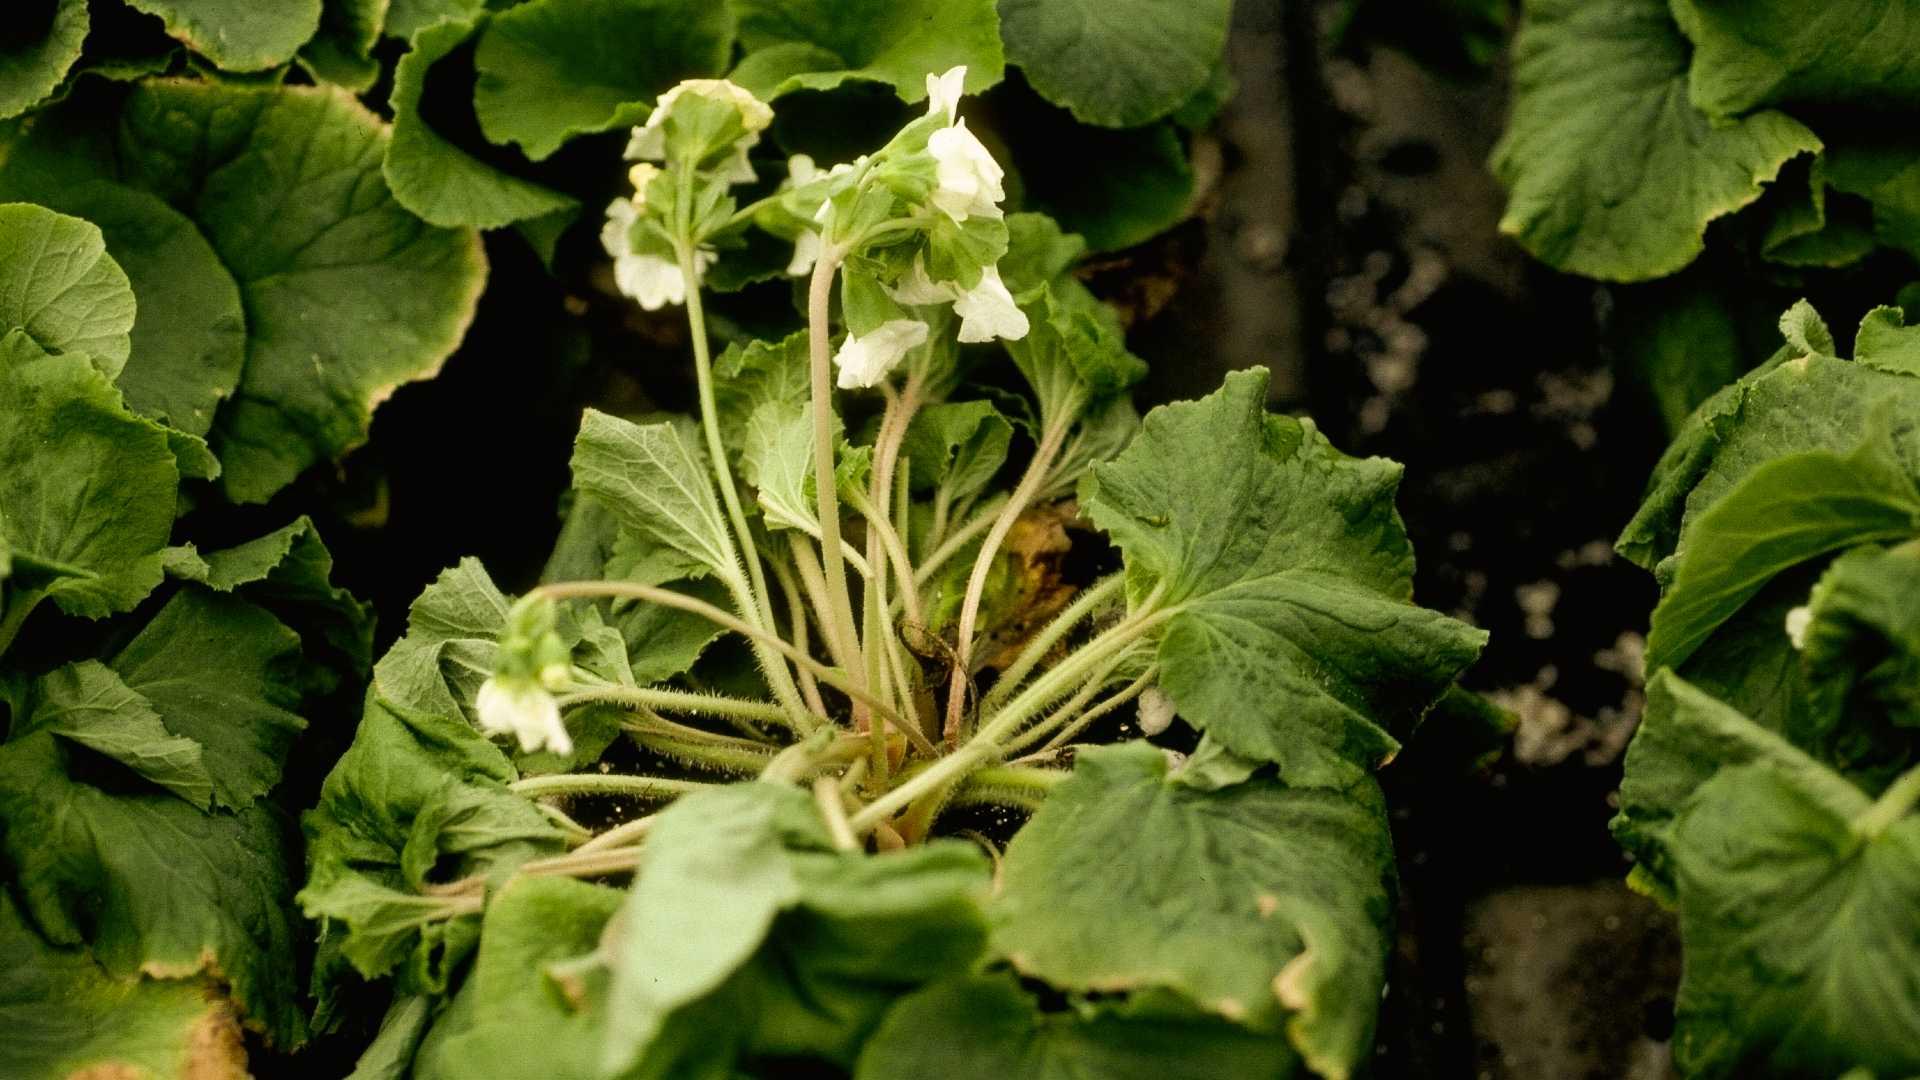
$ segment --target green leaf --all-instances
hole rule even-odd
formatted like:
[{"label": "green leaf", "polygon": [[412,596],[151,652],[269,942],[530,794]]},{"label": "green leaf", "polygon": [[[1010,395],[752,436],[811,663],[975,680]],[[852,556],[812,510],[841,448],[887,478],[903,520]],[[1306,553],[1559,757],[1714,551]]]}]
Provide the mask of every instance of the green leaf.
[{"label": "green leaf", "polygon": [[[1875,410],[1891,403],[1896,416],[1920,407],[1920,379],[1883,370],[1865,356],[1852,363],[1826,355],[1833,343],[1810,306],[1797,306],[1782,323],[1795,343],[1706,402],[1684,426],[1657,467],[1645,500],[1618,542],[1621,552],[1650,570],[1674,552],[1686,521],[1703,513],[1756,468],[1782,455],[1820,450],[1841,454],[1855,449]],[[1920,475],[1920,440],[1896,427],[1893,439],[1896,455],[1910,475]]]},{"label": "green leaf", "polygon": [[21,327],[46,352],[87,356],[109,379],[118,376],[130,353],[130,332],[135,320],[135,298],[126,274],[108,253],[100,229],[92,223],[29,204],[0,204],[0,313],[0,332]]},{"label": "green leaf", "polygon": [[215,789],[199,742],[170,732],[148,700],[128,687],[111,669],[97,661],[87,660],[64,666],[40,678],[35,688],[36,703],[25,719],[23,732],[45,730],[120,762],[138,774],[204,810],[211,806]]},{"label": "green leaf", "polygon": [[52,573],[46,592],[66,613],[94,619],[132,608],[160,582],[162,551],[173,523],[178,475],[164,429],[129,413],[108,381],[80,355],[47,357],[25,333],[14,329],[0,338],[0,433],[0,541],[10,548],[16,576],[26,560]]},{"label": "green leaf", "polygon": [[90,26],[86,0],[58,0],[42,18],[43,28],[34,28],[34,15],[24,14],[14,16],[26,24],[21,31],[10,32],[4,46],[0,46],[0,120],[18,116],[50,97],[61,85],[68,71],[80,57]]},{"label": "green leaf", "polygon": [[482,130],[494,143],[516,142],[533,161],[543,160],[572,137],[638,124],[646,118],[656,97],[679,81],[725,70],[733,42],[733,19],[725,5],[709,0],[533,0],[495,16],[483,32],[475,58],[478,75],[474,102]]},{"label": "green leaf", "polygon": [[951,840],[879,856],[835,850],[813,799],[798,788],[750,782],[684,796],[661,813],[648,837],[646,858],[603,946],[612,970],[600,1064],[607,1073],[633,1068],[639,1076],[731,1075],[739,1057],[813,1057],[851,1066],[860,1045],[902,988],[958,971],[974,959],[984,942],[985,861],[973,845]]},{"label": "green leaf", "polygon": [[1157,607],[1169,613],[1157,647],[1163,687],[1186,720],[1241,756],[1276,762],[1288,784],[1346,786],[1394,754],[1398,740],[1478,655],[1486,634],[1411,603],[1413,556],[1392,500],[1402,471],[1390,461],[1342,456],[1311,424],[1265,413],[1267,372],[1256,369],[1229,374],[1222,389],[1206,399],[1156,408],[1133,443],[1112,462],[1094,466],[1080,490],[1084,512],[1122,548],[1134,605],[1158,589]]},{"label": "green leaf", "polygon": [[276,784],[293,741],[306,722],[288,709],[298,706],[299,694],[292,680],[300,639],[264,610],[237,598],[189,589],[176,594],[108,664],[129,688],[146,699],[171,731],[200,743],[214,786],[214,798],[222,807],[245,807]]},{"label": "green leaf", "polygon": [[966,65],[965,93],[977,94],[999,82],[1004,73],[1000,20],[990,0],[726,0],[739,23],[740,40],[748,53],[735,74],[764,89],[763,96],[774,97],[799,89],[830,90],[853,79],[889,83],[908,104],[926,99],[925,77]]},{"label": "green leaf", "polygon": [[997,265],[1004,282],[1018,300],[1027,300],[1030,293],[1047,284],[1058,284],[1085,253],[1086,243],[1083,237],[1064,231],[1054,219],[1045,214],[1034,212],[1007,214],[1005,220],[1009,236],[1007,251]]},{"label": "green leaf", "polygon": [[572,215],[580,206],[573,198],[502,171],[469,154],[436,132],[420,111],[423,92],[435,64],[462,46],[474,32],[475,23],[447,22],[427,27],[411,38],[411,48],[398,62],[390,104],[394,114],[392,136],[383,163],[383,173],[398,202],[435,226],[471,226],[487,229],[554,214]]},{"label": "green leaf", "polygon": [[1621,350],[1631,362],[1631,370],[1652,397],[1669,434],[1680,431],[1691,413],[1740,374],[1747,362],[1739,319],[1727,294],[1736,290],[1722,287],[1716,279],[1689,273],[1674,281],[1618,291],[1624,342]]},{"label": "green leaf", "polygon": [[755,410],[772,401],[801,407],[810,401],[810,372],[807,333],[801,329],[776,342],[753,340],[743,347],[737,343],[729,346],[714,363],[716,414],[722,433],[722,443],[737,457]]},{"label": "green leaf", "polygon": [[[484,279],[484,258],[474,233],[431,228],[396,203],[378,173],[388,140],[384,126],[342,90],[292,87],[268,90],[176,82],[148,83],[135,90],[122,121],[122,138],[136,145],[132,176],[157,188],[184,153],[204,154],[171,201],[188,209],[239,284],[248,315],[249,341],[245,372],[237,394],[217,416],[213,442],[225,468],[221,483],[230,499],[261,502],[310,464],[335,457],[365,438],[372,409],[400,383],[433,374],[464,334]],[[197,148],[184,148],[166,132],[170,124],[199,124],[208,133]]]},{"label": "green leaf", "polygon": [[1640,883],[1672,890],[1673,870],[1666,848],[1667,837],[1689,798],[1720,770],[1762,762],[1776,775],[1789,776],[1805,796],[1819,801],[1840,816],[1849,817],[1865,809],[1866,799],[1858,789],[1782,737],[1668,671],[1658,671],[1649,680],[1644,717],[1627,752],[1617,814],[1610,826],[1615,837],[1640,863],[1635,873]]},{"label": "green leaf", "polygon": [[755,489],[757,500],[768,528],[795,529],[817,536],[821,532],[815,501],[812,403],[768,402],[755,409],[741,438],[741,479]]},{"label": "green leaf", "polygon": [[1890,432],[1882,426],[1846,457],[1823,450],[1783,456],[1759,466],[1709,509],[1688,521],[1681,534],[1675,574],[1653,615],[1647,646],[1648,670],[1680,665],[1720,625],[1777,574],[1797,564],[1853,545],[1920,535],[1920,491],[1895,455]]},{"label": "green leaf", "polygon": [[1833,1075],[1858,1064],[1898,1077],[1920,1071],[1920,894],[1920,817],[1908,814],[1876,836],[1862,834],[1796,777],[1758,763],[1720,771],[1699,788],[1682,808],[1666,840],[1676,879],[1685,967],[1676,1003],[1675,1063],[1686,1076]]},{"label": "green leaf", "polygon": [[1168,115],[1205,86],[1225,48],[1232,6],[1230,0],[1201,0],[1197,3],[1173,4],[1152,0],[1123,0],[1119,4],[1083,0],[999,0],[1008,57],[1045,99],[1068,109],[1084,123],[1116,128],[1136,127]]},{"label": "green leaf", "polygon": [[130,7],[162,18],[168,34],[227,71],[256,73],[287,63],[320,27],[323,7],[322,0],[278,0],[266,5],[250,0],[126,0]]},{"label": "green leaf", "polygon": [[1089,249],[1109,252],[1141,243],[1185,220],[1191,208],[1195,179],[1177,128],[1169,121],[1118,131],[1075,123],[1068,113],[1029,99],[1021,100],[1003,130],[1018,175],[1023,208],[1043,211],[1057,219],[1061,227],[1084,237]]},{"label": "green leaf", "polygon": [[436,23],[446,21],[469,22],[488,11],[488,0],[390,0],[383,28],[384,35],[409,42],[423,29]]},{"label": "green leaf", "polygon": [[109,976],[85,951],[52,948],[32,930],[5,890],[0,890],[0,1022],[9,1036],[0,1042],[0,1073],[16,1080],[69,1080],[74,1077],[114,1077],[237,1076],[245,1073],[246,1057],[234,1008],[205,980]]},{"label": "green leaf", "polygon": [[589,408],[584,415],[572,462],[575,488],[604,501],[624,527],[682,553],[727,580],[740,574],[731,541],[705,465],[690,449],[674,425],[667,422],[638,425]]},{"label": "green leaf", "polygon": [[[459,913],[446,896],[421,893],[426,884],[482,874],[497,883],[526,860],[563,849],[563,837],[530,801],[505,789],[518,775],[509,758],[462,717],[387,705],[376,696],[370,698],[354,742],[325,779],[317,806],[302,819],[308,843],[309,875],[297,899],[310,918],[322,919],[321,950],[333,949],[365,979],[394,975],[401,993],[445,994],[449,978],[469,954],[478,937],[477,919]],[[438,587],[442,595],[415,604],[415,633],[429,633],[438,616],[457,616],[460,595],[448,588],[449,571]],[[336,990],[345,972],[316,967],[315,992],[324,998]],[[379,665],[383,678],[395,656],[391,654]]]},{"label": "green leaf", "polygon": [[1688,89],[1694,105],[1717,117],[1733,117],[1770,104],[1853,104],[1897,108],[1920,104],[1920,72],[1911,65],[1911,56],[1920,46],[1920,23],[1899,0],[1847,0],[1813,9],[1783,0],[1672,0],[1672,15],[1694,46]]},{"label": "green leaf", "polygon": [[0,815],[9,825],[2,843],[26,911],[44,936],[58,945],[88,944],[107,973],[124,980],[140,974],[177,980],[203,974],[225,981],[249,1022],[261,1026],[277,1045],[296,1046],[304,1036],[304,1016],[294,994],[293,932],[288,917],[284,822],[264,803],[231,814],[206,814],[168,793],[118,793],[86,781],[86,763],[51,733],[42,731],[0,746]]},{"label": "green leaf", "polygon": [[931,405],[917,412],[907,431],[899,453],[911,466],[910,487],[916,492],[944,486],[950,498],[960,500],[977,494],[989,484],[1005,462],[1012,435],[1012,425],[989,401],[973,401]]},{"label": "green leaf", "polygon": [[1801,743],[1851,776],[1872,769],[1882,781],[1909,766],[1920,753],[1920,611],[1911,602],[1920,592],[1920,555],[1911,544],[1888,551],[1868,544],[1843,554],[1828,568],[1811,595],[1802,653],[1812,720],[1796,736]]},{"label": "green leaf", "polygon": [[318,32],[300,51],[299,61],[317,80],[331,82],[360,93],[370,90],[379,77],[381,66],[371,53],[379,38],[390,0],[326,0]]},{"label": "green leaf", "polygon": [[408,995],[395,998],[382,1021],[378,1034],[357,1059],[354,1070],[345,1080],[406,1080],[411,1070],[419,1045],[433,1017],[434,999],[427,995]]},{"label": "green leaf", "polygon": [[[1082,751],[1074,770],[1008,846],[993,912],[995,949],[1024,974],[1070,992],[1171,990],[1208,1013],[1266,1032],[1283,1030],[1309,1066],[1325,1076],[1346,1076],[1369,1058],[1390,939],[1392,859],[1382,800],[1370,779],[1347,791],[1293,789],[1262,779],[1211,792],[1169,782],[1164,752],[1138,742]],[[1115,860],[1118,849],[1136,854]]]},{"label": "green leaf", "polygon": [[1026,337],[1005,343],[1008,352],[1038,399],[1042,426],[1070,425],[1096,400],[1117,395],[1146,375],[1146,364],[1126,350],[1124,337],[1108,311],[1076,282],[1056,282],[1048,285],[1022,308],[1029,315],[1030,329]]},{"label": "green leaf", "polygon": [[[395,203],[378,172],[388,136],[378,120],[340,88],[266,87],[147,79],[115,106],[113,96],[77,98],[14,141],[0,187],[27,197],[98,179],[115,179],[159,196],[192,219],[239,287],[249,338],[239,391],[216,415],[212,441],[224,468],[223,490],[236,501],[263,501],[310,464],[335,456],[364,439],[372,408],[401,383],[433,373],[458,342],[477,302],[486,264],[475,233],[432,229]],[[217,328],[228,311],[208,306],[181,321]],[[168,265],[154,273],[195,273],[195,264]],[[209,385],[188,395],[216,396],[224,390]]]},{"label": "green leaf", "polygon": [[354,681],[366,678],[370,666],[374,620],[372,608],[330,581],[334,562],[311,520],[303,516],[286,526],[248,542],[200,556],[178,559],[168,565],[170,575],[199,583],[217,592],[232,592],[271,611],[298,634],[309,663],[309,690],[325,693],[343,678]]},{"label": "green leaf", "polygon": [[238,285],[193,222],[151,194],[113,183],[98,182],[34,190],[35,197],[56,208],[96,223],[105,237],[107,251],[125,271],[138,306],[131,333],[132,353],[116,380],[130,408],[189,435],[203,437],[210,432],[218,404],[230,396],[240,381],[247,347],[246,318]]},{"label": "green leaf", "polygon": [[1822,148],[1815,134],[1783,113],[1768,111],[1718,125],[1685,98],[1688,45],[1672,22],[1665,0],[1529,0],[1514,48],[1514,101],[1508,129],[1493,153],[1492,169],[1511,194],[1500,228],[1538,258],[1562,270],[1611,281],[1640,281],[1676,272],[1700,254],[1706,224],[1755,201],[1790,158]]},{"label": "green leaf", "polygon": [[1834,191],[1857,196],[1870,204],[1873,236],[1880,242],[1920,259],[1920,144],[1901,126],[1878,125],[1841,132],[1831,140],[1822,158],[1822,176]]},{"label": "green leaf", "polygon": [[527,878],[513,881],[490,902],[475,963],[461,994],[473,999],[472,1021],[449,1013],[436,1026],[450,1029],[419,1057],[415,1076],[503,1077],[535,1074],[555,1080],[585,1080],[599,1076],[595,1067],[609,977],[602,966],[557,975],[549,965],[570,961],[597,948],[603,928],[620,906],[624,895],[613,888],[557,878]]},{"label": "green leaf", "polygon": [[1217,1080],[1224,1077],[1277,1080],[1295,1073],[1297,1058],[1284,1041],[1210,1019],[1154,1015],[1138,1009],[1085,1007],[1044,1013],[1009,975],[966,975],[936,983],[901,1000],[864,1047],[855,1075],[858,1080],[940,1076],[946,1080],[1083,1080]]}]

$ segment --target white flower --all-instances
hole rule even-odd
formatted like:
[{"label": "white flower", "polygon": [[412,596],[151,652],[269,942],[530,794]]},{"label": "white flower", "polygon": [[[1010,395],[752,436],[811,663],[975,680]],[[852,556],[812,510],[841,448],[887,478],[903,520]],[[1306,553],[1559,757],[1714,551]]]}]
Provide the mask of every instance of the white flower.
[{"label": "white flower", "polygon": [[926,77],[926,86],[928,101],[928,116],[944,115],[950,124],[956,119],[957,102],[964,92],[966,67],[962,65],[952,68],[942,75],[936,76],[930,73]]},{"label": "white flower", "polygon": [[490,677],[482,685],[474,701],[480,729],[488,735],[511,734],[517,738],[523,752],[533,752],[544,748],[559,754],[571,754],[571,739],[563,723],[557,701],[536,682],[515,680],[506,682]]},{"label": "white flower", "polygon": [[833,358],[839,369],[837,384],[841,389],[867,388],[876,385],[896,366],[909,350],[926,342],[929,334],[929,327],[919,320],[889,320],[868,333],[857,337],[849,335]]},{"label": "white flower", "polygon": [[904,305],[919,306],[954,302],[961,295],[960,290],[950,283],[937,283],[932,281],[926,271],[922,260],[917,256],[908,276],[887,291],[891,298]]},{"label": "white flower", "polygon": [[1137,707],[1138,722],[1143,735],[1156,736],[1168,729],[1177,713],[1177,708],[1169,695],[1155,685],[1147,689],[1140,696]]},{"label": "white flower", "polygon": [[[660,255],[634,253],[631,244],[631,229],[638,216],[635,200],[615,200],[606,208],[607,220],[600,235],[603,247],[613,259],[616,285],[622,293],[638,301],[646,311],[685,303],[687,283],[677,262]],[[711,262],[711,255],[703,250],[695,253],[694,263],[696,274],[702,273]]]},{"label": "white flower", "polygon": [[995,266],[984,267],[980,282],[972,290],[963,290],[956,283],[931,281],[921,260],[916,259],[909,275],[888,291],[891,298],[904,305],[921,306],[951,302],[954,312],[963,320],[956,339],[965,343],[987,342],[997,337],[1012,340],[1023,338],[1029,331],[1029,320],[1015,303]]},{"label": "white flower", "polygon": [[717,172],[719,178],[730,183],[751,181],[755,176],[747,157],[747,150],[759,142],[759,133],[769,125],[773,115],[770,107],[744,88],[724,79],[695,79],[682,82],[661,95],[644,125],[633,129],[625,154],[626,159],[664,160],[665,156],[665,121],[674,102],[683,94],[688,93],[733,105],[739,112],[745,134],[735,144],[733,154]]},{"label": "white flower", "polygon": [[935,158],[937,186],[930,196],[932,204],[948,214],[956,222],[965,221],[971,214],[994,218],[1002,216],[998,204],[1004,197],[1002,186],[1003,171],[987,150],[966,127],[964,121],[957,121],[951,126],[935,131],[928,139],[927,150]]},{"label": "white flower", "polygon": [[953,310],[962,320],[956,339],[964,343],[989,341],[998,338],[1018,341],[1030,331],[1028,318],[1015,303],[994,265],[984,268],[979,284],[954,300]]},{"label": "white flower", "polygon": [[821,251],[822,243],[820,232],[808,229],[801,232],[795,239],[795,247],[793,256],[786,269],[787,275],[796,277],[809,275]]},{"label": "white flower", "polygon": [[805,154],[795,154],[788,159],[789,179],[790,186],[795,187],[802,186],[821,176],[822,172],[812,158]]},{"label": "white flower", "polygon": [[1785,629],[1792,645],[1797,650],[1804,650],[1806,635],[1813,616],[1809,606],[1803,605],[1791,609],[1787,614],[1785,620]]}]

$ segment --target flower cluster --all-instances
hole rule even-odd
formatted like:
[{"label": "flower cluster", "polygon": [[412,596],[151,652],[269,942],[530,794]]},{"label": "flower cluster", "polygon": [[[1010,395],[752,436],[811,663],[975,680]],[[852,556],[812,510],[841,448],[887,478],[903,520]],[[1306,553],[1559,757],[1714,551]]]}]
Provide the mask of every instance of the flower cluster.
[{"label": "flower cluster", "polygon": [[[654,161],[667,161],[670,168],[690,168],[710,182],[725,185],[751,181],[756,177],[747,155],[771,121],[772,110],[750,92],[726,80],[702,79],[684,81],[662,95],[644,126],[634,128],[624,156],[638,162],[629,172],[635,194],[609,203],[601,236],[602,246],[614,260],[615,284],[648,311],[685,303],[689,286],[670,237],[664,230],[645,227],[653,188],[664,172]],[[712,252],[696,248],[691,260],[696,280],[712,262]]]},{"label": "flower cluster", "polygon": [[[837,263],[871,243],[887,247],[891,255],[873,263],[888,270],[872,280],[874,303],[848,316],[848,333],[833,358],[843,390],[876,386],[931,337],[927,307],[949,305],[959,321],[957,340],[966,343],[1022,339],[1030,326],[988,253],[1005,250],[1003,170],[959,114],[967,68],[927,76],[927,113],[877,152],[824,170],[806,155],[792,155],[780,190],[741,214],[794,244],[787,274],[805,276],[828,251]],[[671,181],[689,168],[701,184],[727,186],[755,178],[748,154],[772,120],[768,105],[730,81],[705,79],[683,82],[663,95],[645,125],[634,129],[627,151],[635,194],[609,206],[601,241],[613,259],[617,287],[649,310],[687,301],[687,265],[697,280],[714,258],[708,248],[682,249],[703,237],[675,236],[663,203],[686,196]]]},{"label": "flower cluster", "polygon": [[474,703],[479,728],[488,735],[513,735],[525,753],[545,749],[562,755],[572,753],[572,742],[551,692],[567,686],[573,678],[569,652],[556,630],[557,611],[553,601],[529,597],[521,600],[508,614],[507,624],[501,636],[493,673],[481,686]]}]

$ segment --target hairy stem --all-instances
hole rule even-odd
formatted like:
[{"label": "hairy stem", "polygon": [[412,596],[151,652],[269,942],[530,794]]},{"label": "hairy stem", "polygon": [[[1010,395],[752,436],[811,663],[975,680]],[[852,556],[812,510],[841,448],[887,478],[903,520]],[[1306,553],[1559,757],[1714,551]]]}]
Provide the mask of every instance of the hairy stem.
[{"label": "hairy stem", "polygon": [[1905,772],[1890,785],[1869,808],[1854,819],[1851,824],[1854,833],[1870,840],[1880,836],[1895,823],[1907,815],[1920,801],[1920,765]]},{"label": "hairy stem", "polygon": [[[729,466],[719,428],[710,350],[689,219],[693,171],[683,168],[678,212],[680,225],[676,254],[685,285],[686,309],[694,358],[701,415],[711,466],[749,577],[746,616],[763,630],[773,630],[772,605],[760,557]],[[796,712],[804,706],[788,666],[756,642],[755,651],[777,699]]]},{"label": "hairy stem", "polygon": [[557,700],[561,708],[598,703],[656,709],[720,717],[729,717],[778,724],[787,724],[791,711],[771,702],[759,702],[732,698],[721,695],[651,687],[610,687],[569,694]]},{"label": "hairy stem", "polygon": [[954,805],[977,805],[981,804],[1010,806],[1030,812],[1037,809],[1051,791],[1070,776],[1066,770],[1013,765],[984,767],[968,775],[954,790],[952,801]]},{"label": "hairy stem", "polygon": [[[599,597],[621,597],[655,603],[700,615],[725,628],[764,643],[799,666],[807,668],[822,682],[842,691],[860,705],[881,710],[897,721],[888,705],[838,671],[818,662],[782,639],[759,630],[711,604],[672,590],[629,582],[602,581],[558,583],[538,586],[527,595],[539,594],[556,599]],[[806,734],[820,727],[816,718],[797,711],[789,717]]]},{"label": "hairy stem", "polygon": [[600,834],[575,849],[574,855],[631,845],[640,841],[653,826],[657,819],[655,813],[627,821]]},{"label": "hairy stem", "polygon": [[1114,574],[1086,589],[1063,611],[1032,637],[1012,664],[1007,667],[994,687],[982,698],[981,709],[987,710],[1010,697],[1024,679],[1054,648],[1065,635],[1119,592],[1124,584],[1123,574]]},{"label": "hairy stem", "polygon": [[1006,501],[1006,496],[996,496],[985,504],[962,525],[939,541],[938,546],[914,569],[915,584],[922,586],[943,566],[967,546],[969,542],[986,530],[995,522]]},{"label": "hairy stem", "polygon": [[848,668],[854,658],[849,644],[839,638],[838,628],[829,616],[828,587],[820,561],[804,539],[789,533],[789,543],[795,566],[811,602],[811,611],[831,657],[839,667]]},{"label": "hairy stem", "polygon": [[859,850],[862,845],[849,825],[843,796],[838,782],[830,776],[820,776],[814,781],[813,792],[836,848],[845,851]]},{"label": "hairy stem", "polygon": [[994,560],[1002,543],[1043,482],[1067,430],[1066,425],[1056,425],[1045,432],[1019,484],[994,521],[976,556],[959,613],[955,643],[957,658],[949,682],[943,736],[951,746],[958,740],[965,710],[965,695],[971,673],[973,637],[977,627],[979,610]]},{"label": "hairy stem", "polygon": [[[1077,737],[1095,722],[1135,699],[1153,684],[1159,671],[1155,668],[1137,677],[1125,687],[1084,713],[1079,718],[1057,732],[1037,751],[1028,757],[1041,757],[1053,754]],[[1014,740],[1014,750],[1020,749],[1045,732],[1037,726],[1033,731],[1023,733]]]},{"label": "hairy stem", "polygon": [[[809,616],[793,571],[784,559],[769,560],[787,605],[792,627],[792,643],[803,653],[810,652],[808,625]],[[797,668],[799,689],[809,708],[817,715],[824,716],[828,715],[815,678],[806,668]]]},{"label": "hairy stem", "polygon": [[618,795],[652,799],[669,799],[713,786],[706,783],[635,775],[596,774],[560,774],[527,778],[508,784],[509,790],[530,797],[557,795]]},{"label": "hairy stem", "polygon": [[829,608],[825,614],[835,627],[836,634],[849,651],[847,670],[856,679],[864,679],[866,668],[860,657],[860,646],[841,547],[840,512],[836,488],[832,421],[833,410],[829,320],[832,286],[842,252],[832,245],[824,243],[809,280],[808,327],[816,500]]}]

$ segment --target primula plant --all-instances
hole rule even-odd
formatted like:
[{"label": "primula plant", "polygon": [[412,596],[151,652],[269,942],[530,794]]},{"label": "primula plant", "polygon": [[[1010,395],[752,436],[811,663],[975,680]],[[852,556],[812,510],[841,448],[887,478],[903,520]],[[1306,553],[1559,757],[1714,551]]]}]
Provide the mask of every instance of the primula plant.
[{"label": "primula plant", "polygon": [[[358,736],[305,819],[309,874],[299,902],[322,929],[315,983],[325,1026],[376,983],[394,999],[361,1071],[394,1076],[773,1076],[804,1061],[866,1077],[1017,1074],[1348,1075],[1369,1056],[1391,921],[1392,856],[1374,770],[1479,652],[1481,633],[1410,603],[1411,555],[1392,503],[1397,467],[1339,455],[1310,424],[1265,412],[1265,372],[1238,373],[1214,396],[1137,416],[1125,392],[1143,373],[1111,313],[1067,272],[1082,244],[1041,215],[1002,213],[1005,173],[962,116],[965,67],[925,76],[925,111],[873,151],[829,167],[796,154],[764,196],[743,202],[774,109],[733,82],[693,79],[666,92],[627,144],[632,191],[609,205],[602,238],[620,288],[644,309],[684,305],[700,415],[636,420],[589,410],[573,453],[574,502],[544,584],[512,600],[472,561],[444,575],[415,602],[409,632],[377,666]],[[702,293],[760,233],[792,245],[785,271],[804,283],[804,329],[713,353]],[[1118,734],[1186,732],[1184,754]]]},{"label": "primula plant", "polygon": [[1920,593],[1920,332],[1889,307],[1871,311],[1856,333],[1853,359],[1840,358],[1827,324],[1803,301],[1781,319],[1786,346],[1691,417],[1659,466],[1644,505],[1621,539],[1621,552],[1653,570],[1664,586],[1648,640],[1649,698],[1646,718],[1629,751],[1614,832],[1637,860],[1633,883],[1677,908],[1687,962],[1677,1001],[1676,1064],[1685,1076],[1801,1075],[1908,1076],[1920,1067],[1920,819],[1920,643],[1912,603]]}]

